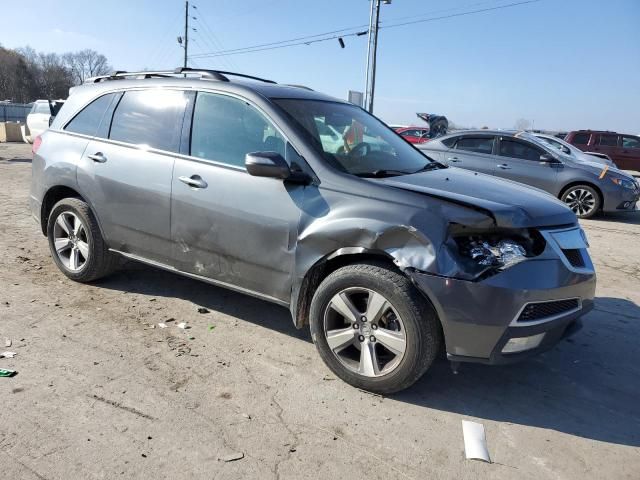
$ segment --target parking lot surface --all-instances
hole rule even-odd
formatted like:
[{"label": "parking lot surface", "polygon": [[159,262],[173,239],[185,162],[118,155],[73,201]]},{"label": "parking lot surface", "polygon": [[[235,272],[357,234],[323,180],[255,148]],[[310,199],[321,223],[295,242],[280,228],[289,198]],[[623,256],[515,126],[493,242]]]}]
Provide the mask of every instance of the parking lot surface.
[{"label": "parking lot surface", "polygon": [[[380,397],[352,388],[334,377],[317,355],[307,330],[296,331],[285,308],[134,263],[109,278],[91,285],[75,284],[58,271],[50,258],[47,242],[27,210],[31,166],[29,145],[0,144],[0,349],[16,352],[15,358],[0,358],[0,367],[19,371],[14,378],[0,378],[0,473],[6,479],[180,478],[207,479],[265,478],[470,479],[640,479],[640,213],[608,216],[584,222],[598,276],[596,308],[584,318],[584,329],[546,354],[520,364],[497,367],[464,364],[455,376],[443,358],[412,388],[391,397]],[[484,423],[492,464],[465,460],[461,419]],[[183,330],[175,325],[185,321],[190,328]]]}]

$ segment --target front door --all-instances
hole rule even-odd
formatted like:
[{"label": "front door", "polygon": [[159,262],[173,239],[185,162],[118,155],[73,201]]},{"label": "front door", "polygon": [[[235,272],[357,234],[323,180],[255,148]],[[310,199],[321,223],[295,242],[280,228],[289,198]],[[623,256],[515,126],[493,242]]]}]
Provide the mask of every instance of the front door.
[{"label": "front door", "polygon": [[553,163],[540,160],[541,155],[548,154],[545,150],[528,142],[512,137],[499,137],[498,162],[496,166],[495,175],[504,178],[539,188],[555,195],[556,189],[558,169],[563,167],[561,163]]},{"label": "front door", "polygon": [[176,90],[147,89],[127,91],[119,101],[111,122],[102,122],[111,128],[104,130],[104,138],[95,138],[89,142],[78,167],[78,182],[96,213],[109,247],[127,253],[166,264],[171,262],[170,218],[171,184],[175,155],[179,149],[180,133],[188,95]]},{"label": "front door", "polygon": [[245,155],[250,152],[263,151],[275,151],[286,157],[286,151],[292,152],[281,134],[263,114],[243,100],[222,94],[198,92],[194,110],[189,154],[177,159],[175,164],[171,210],[171,230],[176,265],[180,270],[286,302],[290,297],[294,257],[304,186],[289,184],[277,179],[249,176],[244,166]]}]

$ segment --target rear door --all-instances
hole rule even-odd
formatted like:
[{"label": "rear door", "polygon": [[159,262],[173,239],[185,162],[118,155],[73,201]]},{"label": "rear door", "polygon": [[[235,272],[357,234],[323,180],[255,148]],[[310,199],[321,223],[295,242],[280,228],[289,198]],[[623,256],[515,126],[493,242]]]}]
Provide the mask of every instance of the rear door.
[{"label": "rear door", "polygon": [[174,256],[180,270],[213,279],[219,282],[283,301],[288,301],[291,290],[291,282],[298,226],[305,186],[287,183],[277,179],[251,176],[245,169],[244,160],[247,153],[261,151],[275,151],[290,161],[297,155],[272,122],[254,106],[242,99],[222,93],[199,92],[196,99],[190,136],[190,148],[176,160],[174,173],[171,212],[171,228]]},{"label": "rear door", "polygon": [[544,149],[530,142],[510,136],[500,136],[498,144],[498,162],[496,166],[495,175],[504,178],[539,188],[555,195],[557,188],[557,179],[558,169],[563,167],[561,163],[551,163],[540,160],[541,155],[548,154]]},{"label": "rear door", "polygon": [[495,173],[496,159],[493,153],[494,151],[495,136],[488,134],[468,134],[470,135],[460,135],[445,156],[445,161],[450,165],[492,175]]},{"label": "rear door", "polygon": [[593,144],[590,148],[590,151],[592,151],[609,155],[616,164],[619,159],[619,136],[614,133],[600,133],[593,135]]},{"label": "rear door", "polygon": [[614,159],[620,169],[640,171],[640,137],[627,135],[621,135],[621,146],[619,149],[618,158]]},{"label": "rear door", "polygon": [[156,89],[129,90],[120,98],[110,121],[103,123],[101,134],[89,142],[78,168],[78,182],[96,212],[109,247],[127,253],[165,264],[171,264],[170,206],[172,173],[176,154],[179,150],[181,131],[185,111],[190,95],[180,90]]}]

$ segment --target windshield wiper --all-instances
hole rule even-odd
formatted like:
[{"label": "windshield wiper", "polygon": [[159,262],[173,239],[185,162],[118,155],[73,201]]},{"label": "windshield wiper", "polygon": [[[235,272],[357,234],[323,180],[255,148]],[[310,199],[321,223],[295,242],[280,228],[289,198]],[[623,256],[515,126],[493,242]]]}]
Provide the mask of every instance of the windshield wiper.
[{"label": "windshield wiper", "polygon": [[401,170],[385,169],[380,169],[370,172],[366,172],[354,173],[355,176],[366,178],[381,178],[393,176],[397,176],[406,175],[414,173],[415,172],[409,172]]},{"label": "windshield wiper", "polygon": [[413,172],[411,172],[412,174],[433,170],[443,168],[448,168],[447,166],[439,163],[435,161],[434,161],[424,165],[423,167]]}]

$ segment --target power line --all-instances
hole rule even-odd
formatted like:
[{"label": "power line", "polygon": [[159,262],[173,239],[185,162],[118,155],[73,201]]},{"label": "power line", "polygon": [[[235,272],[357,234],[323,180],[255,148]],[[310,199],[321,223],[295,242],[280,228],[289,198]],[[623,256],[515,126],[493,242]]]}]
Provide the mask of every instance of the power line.
[{"label": "power line", "polygon": [[[340,37],[347,37],[363,35],[368,31],[346,33],[358,28],[364,28],[368,25],[361,25],[322,33],[262,44],[238,48],[205,53],[195,55],[189,58],[206,58],[222,56],[228,56],[246,53],[251,53],[302,45],[308,45],[316,43],[334,40]],[[429,22],[446,19],[509,8],[526,4],[536,3],[543,0],[524,0],[522,1],[496,6],[439,16],[409,21],[408,22],[383,24],[378,28],[394,28],[413,24]],[[479,2],[473,5],[485,4],[488,2]],[[439,11],[449,11],[454,9],[445,9]],[[397,20],[408,17],[402,17]]]}]

